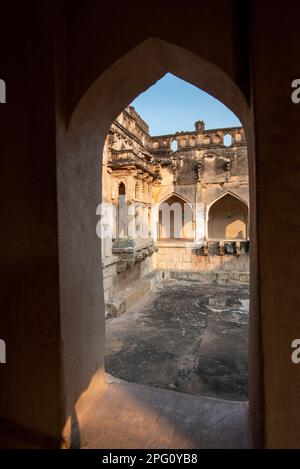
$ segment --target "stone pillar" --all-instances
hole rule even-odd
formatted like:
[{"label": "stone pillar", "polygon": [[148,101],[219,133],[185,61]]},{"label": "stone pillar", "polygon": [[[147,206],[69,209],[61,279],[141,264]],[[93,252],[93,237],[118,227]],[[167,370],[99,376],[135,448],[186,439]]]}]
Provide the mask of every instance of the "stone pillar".
[{"label": "stone pillar", "polygon": [[134,201],[131,201],[128,205],[128,209],[127,207],[128,213],[128,238],[135,239],[136,237],[136,205]]},{"label": "stone pillar", "polygon": [[148,236],[148,211],[147,206],[146,204],[142,204],[144,205],[141,207],[142,229],[142,238],[147,238]]},{"label": "stone pillar", "polygon": [[140,203],[138,202],[136,203],[135,204],[135,222],[136,238],[141,238],[142,234],[142,208]]},{"label": "stone pillar", "polygon": [[195,204],[195,242],[198,243],[203,242],[205,238],[206,231],[205,226],[205,209],[204,204],[203,202],[199,202]]},{"label": "stone pillar", "polygon": [[147,207],[147,217],[148,229],[147,236],[148,238],[152,238],[152,232],[151,215],[151,207],[149,204]]},{"label": "stone pillar", "polygon": [[109,257],[112,255],[112,239],[111,235],[110,226],[106,224],[103,225],[101,241],[102,249],[102,258]]},{"label": "stone pillar", "polygon": [[158,218],[159,208],[159,204],[151,204],[151,218],[150,216],[151,224],[151,236],[154,242],[156,243],[158,238],[158,224],[159,216]]},{"label": "stone pillar", "polygon": [[118,237],[121,238],[126,238],[127,236],[127,207],[126,200],[124,195],[119,196],[118,213]]}]

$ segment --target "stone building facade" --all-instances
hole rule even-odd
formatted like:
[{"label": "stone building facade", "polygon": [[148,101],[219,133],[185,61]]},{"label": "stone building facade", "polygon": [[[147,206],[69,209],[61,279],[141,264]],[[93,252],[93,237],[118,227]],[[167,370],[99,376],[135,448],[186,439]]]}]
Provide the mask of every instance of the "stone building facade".
[{"label": "stone building facade", "polygon": [[182,132],[168,135],[150,136],[148,125],[130,105],[117,118],[112,124],[104,146],[102,181],[103,204],[101,215],[102,259],[105,299],[108,312],[113,315],[120,313],[163,276],[186,278],[195,280],[248,281],[249,273],[249,220],[248,216],[249,192],[247,151],[244,129],[240,127],[206,129],[203,121],[196,121],[194,131]]}]

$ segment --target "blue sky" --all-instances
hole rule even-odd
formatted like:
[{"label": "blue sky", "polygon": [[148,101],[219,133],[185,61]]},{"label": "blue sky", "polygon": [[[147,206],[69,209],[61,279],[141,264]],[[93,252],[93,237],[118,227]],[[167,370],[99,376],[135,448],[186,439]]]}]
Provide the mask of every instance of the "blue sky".
[{"label": "blue sky", "polygon": [[203,91],[192,85],[168,73],[151,87],[139,96],[131,103],[149,126],[151,135],[169,134],[178,131],[189,131],[194,130],[194,122],[197,120],[203,120],[207,129],[213,128],[237,126],[241,125],[239,119],[225,106],[219,101]]}]

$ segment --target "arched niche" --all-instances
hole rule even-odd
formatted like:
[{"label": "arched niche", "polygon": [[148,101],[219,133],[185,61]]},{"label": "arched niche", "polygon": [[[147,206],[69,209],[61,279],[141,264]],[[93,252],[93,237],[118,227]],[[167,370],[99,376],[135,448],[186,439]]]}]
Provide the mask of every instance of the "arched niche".
[{"label": "arched niche", "polygon": [[118,209],[117,213],[118,217],[117,220],[118,234],[118,238],[125,238],[127,235],[127,214],[126,193],[126,187],[124,183],[125,182],[120,182],[118,188]]},{"label": "arched niche", "polygon": [[160,203],[159,208],[158,238],[160,240],[166,239],[179,240],[191,240],[194,238],[193,223],[193,211],[191,205],[184,199],[177,194],[173,193]]},{"label": "arched niche", "polygon": [[248,208],[246,203],[231,193],[227,193],[212,204],[209,209],[208,216],[208,239],[234,240],[246,240],[248,237]]}]

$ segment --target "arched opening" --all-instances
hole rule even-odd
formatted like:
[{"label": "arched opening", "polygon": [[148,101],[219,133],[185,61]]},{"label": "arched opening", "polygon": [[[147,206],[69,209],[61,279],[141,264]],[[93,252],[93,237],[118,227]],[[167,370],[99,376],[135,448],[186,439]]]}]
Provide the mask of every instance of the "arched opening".
[{"label": "arched opening", "polygon": [[118,218],[117,222],[118,230],[118,238],[125,238],[127,234],[127,214],[126,193],[126,188],[124,183],[120,182],[118,190]]},{"label": "arched opening", "polygon": [[[169,71],[205,90],[222,101],[240,117],[247,134],[250,159],[250,178],[254,176],[254,159],[252,153],[252,134],[248,106],[241,92],[228,76],[212,64],[179,47],[158,39],[149,39],[122,57],[95,81],[82,98],[74,111],[67,130],[62,121],[62,115],[58,115],[58,144],[59,235],[61,291],[61,323],[64,346],[62,355],[65,385],[65,399],[64,405],[66,417],[73,415],[76,404],[77,418],[81,423],[81,434],[86,431],[83,420],[85,404],[91,409],[100,409],[103,404],[103,392],[106,396],[113,392],[113,386],[107,387],[108,378],[104,372],[104,341],[105,337],[103,287],[98,285],[102,275],[99,260],[100,241],[95,234],[95,209],[102,200],[99,188],[100,160],[106,135],[112,122],[132,99]],[[97,440],[105,445],[107,430],[118,406],[117,396],[110,401],[109,410],[110,416],[99,429],[99,422],[89,421],[89,428],[94,427],[96,437],[90,445],[97,447]],[[135,388],[135,399],[140,401],[139,410],[135,409],[134,402],[130,403],[132,415],[138,415],[146,405],[143,396],[143,389]],[[168,398],[170,412],[163,406],[159,409],[165,419],[175,420],[173,396]],[[255,363],[252,369],[252,404],[256,396],[258,382]],[[124,416],[118,413],[119,426],[117,433],[127,426]],[[131,388],[125,383],[119,386],[123,400]],[[254,207],[252,203],[251,230],[255,241]],[[151,432],[151,424],[146,412],[143,425]],[[66,441],[70,438],[70,426],[68,421],[64,432]],[[256,329],[252,327],[253,332],[252,343],[255,349],[255,340]],[[134,433],[135,444],[143,444],[138,436]],[[78,191],[78,177],[81,182],[82,191]],[[72,334],[69,334],[69,323],[73,325]],[[224,426],[230,429],[230,418]],[[78,252],[84,252],[85,256],[78,256]],[[254,183],[251,198],[254,200]],[[253,280],[256,265],[254,261]],[[251,357],[255,360],[255,350]],[[212,413],[217,412],[214,406]],[[80,356],[80,360],[72,358]],[[224,439],[228,432],[224,431]],[[253,300],[252,308],[256,306]],[[195,409],[196,414],[201,410]],[[82,152],[85,148],[84,158]]]},{"label": "arched opening", "polygon": [[218,143],[216,144],[220,143],[221,139],[220,135],[219,134],[215,134],[214,137],[214,143]]},{"label": "arched opening", "polygon": [[[135,235],[121,243],[113,241],[113,250],[118,268],[107,277],[108,268],[104,269],[104,276],[111,285],[111,295],[107,302],[106,344],[105,363],[107,372],[123,380],[164,389],[231,400],[247,400],[247,352],[246,341],[248,321],[248,254],[240,241],[245,239],[245,234],[238,232],[244,228],[241,224],[240,207],[236,208],[235,199],[226,207],[223,191],[229,188],[248,194],[248,175],[243,162],[248,157],[245,143],[234,149],[225,150],[222,137],[226,126],[206,128],[204,121],[192,131],[184,132],[181,128],[183,113],[171,114],[178,127],[164,130],[170,121],[166,115],[167,102],[178,102],[181,92],[186,99],[191,92],[196,113],[200,106],[196,99],[210,99],[208,106],[210,113],[216,104],[213,98],[168,73],[122,111],[110,128],[111,141],[104,150],[109,165],[103,163],[103,179],[111,181],[111,187],[121,177],[126,183],[128,194],[135,194]],[[192,332],[200,327],[202,313],[209,319],[202,327],[203,334],[211,335],[210,325],[214,322],[212,315],[214,301],[219,305],[219,313],[225,315],[223,323],[227,325],[226,316],[244,314],[243,325],[235,328],[235,336],[226,329],[227,339],[222,341],[216,330],[208,348],[191,348],[196,339]],[[206,258],[199,246],[205,241],[203,227],[210,199],[222,194],[212,208],[211,224],[217,244],[217,252],[213,254],[211,240]],[[207,312],[202,305],[191,329],[189,322],[194,295],[209,296]],[[154,113],[151,103],[155,94],[169,86],[176,86],[176,97],[171,96],[160,106],[155,102]],[[173,326],[175,310],[179,303],[181,311],[181,321],[179,329],[183,328],[186,332],[184,340],[174,340],[175,350],[169,344],[170,335],[175,338],[179,330]],[[158,210],[157,245],[146,225],[152,222],[148,215],[153,205],[155,216]],[[168,368],[168,356],[173,352],[173,360],[168,374],[161,376],[157,369],[156,356],[158,343],[161,349],[160,362],[161,368]],[[182,359],[194,364],[186,367],[185,372],[193,375],[193,383],[187,384],[180,376]],[[145,354],[142,373],[137,363],[140,354],[128,350],[132,343]],[[161,311],[162,317],[167,318],[155,336],[156,310]],[[224,283],[235,279],[236,285],[222,288],[228,297],[225,301],[219,288],[220,278]],[[180,153],[174,155],[170,150],[170,142],[176,140],[179,133]],[[221,380],[211,356],[218,355],[223,370]],[[244,311],[231,311],[230,304],[243,307],[237,296],[244,301]],[[210,136],[213,149],[205,147],[203,140],[204,135]],[[222,227],[222,204],[225,204],[227,225]],[[150,116],[149,122],[138,112],[141,101],[146,115]],[[238,243],[233,246],[221,242],[232,238]],[[230,113],[230,123],[234,122],[235,117],[220,104],[222,111]],[[203,275],[209,274],[214,281],[203,282]],[[175,288],[180,291],[180,298],[173,300]],[[145,291],[145,281],[152,284],[149,292]],[[234,158],[236,163],[231,172],[230,163]],[[151,119],[151,114],[160,116],[159,120]],[[221,341],[223,345],[221,353],[217,346]],[[188,281],[193,274],[193,287]],[[232,367],[237,356],[242,358]],[[148,185],[153,189],[149,198]],[[192,112],[185,107],[187,117]],[[149,131],[150,128],[155,129],[153,137]],[[158,141],[158,145],[155,149],[152,143]],[[233,129],[243,131],[242,126]],[[103,197],[108,198],[110,194],[104,193]],[[157,252],[151,256],[156,246]]]},{"label": "arched opening", "polygon": [[223,142],[224,146],[228,147],[232,145],[232,138],[231,134],[225,134],[223,138]]},{"label": "arched opening", "polygon": [[242,140],[242,136],[240,132],[237,132],[235,135],[235,142],[240,142]]},{"label": "arched opening", "polygon": [[190,204],[176,194],[173,194],[162,202],[159,207],[159,231],[158,236],[159,240],[192,240],[194,237],[192,220],[193,218],[193,213]]},{"label": "arched opening", "polygon": [[208,215],[208,239],[225,240],[244,240],[248,239],[248,208],[246,204],[234,195],[230,194],[226,194],[211,205]]},{"label": "arched opening", "polygon": [[176,152],[178,148],[178,144],[177,140],[173,140],[171,143],[171,148],[173,152]]}]

